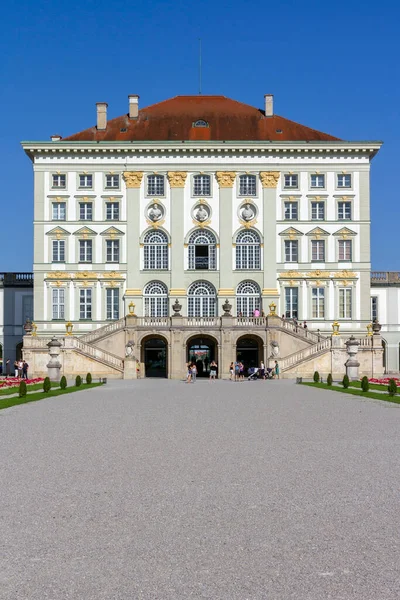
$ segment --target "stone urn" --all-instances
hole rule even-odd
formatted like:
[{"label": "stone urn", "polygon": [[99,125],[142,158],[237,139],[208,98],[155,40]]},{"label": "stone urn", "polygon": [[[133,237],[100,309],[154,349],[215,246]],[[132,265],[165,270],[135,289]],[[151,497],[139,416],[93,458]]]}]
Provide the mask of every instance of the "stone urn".
[{"label": "stone urn", "polygon": [[372,325],[373,335],[379,335],[382,327],[380,323],[379,323],[377,319],[375,319]]},{"label": "stone urn", "polygon": [[54,336],[51,340],[47,345],[49,350],[50,360],[47,365],[48,373],[49,378],[54,381],[58,381],[60,378],[60,374],[61,364],[58,359],[60,353],[60,349],[62,345],[60,341]]},{"label": "stone urn", "polygon": [[231,316],[231,312],[232,306],[229,302],[227,298],[222,306],[222,308],[224,312],[224,316]]},{"label": "stone urn", "polygon": [[174,312],[173,317],[181,317],[180,310],[181,312],[182,306],[179,302],[177,298],[172,306],[172,308]]},{"label": "stone urn", "polygon": [[352,335],[345,343],[349,359],[345,362],[346,372],[350,380],[359,380],[359,368],[360,364],[356,358],[360,344],[360,342]]},{"label": "stone urn", "polygon": [[31,335],[33,330],[33,326],[31,321],[28,316],[23,327],[24,330],[26,335]]}]

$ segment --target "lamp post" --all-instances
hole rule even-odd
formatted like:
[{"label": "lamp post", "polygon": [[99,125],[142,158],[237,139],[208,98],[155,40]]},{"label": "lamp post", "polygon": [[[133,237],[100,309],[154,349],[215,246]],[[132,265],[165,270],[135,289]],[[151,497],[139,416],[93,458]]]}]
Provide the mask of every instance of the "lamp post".
[{"label": "lamp post", "polygon": [[269,309],[270,311],[268,315],[269,316],[276,316],[276,304],[272,301],[269,305]]},{"label": "lamp post", "polygon": [[69,321],[68,321],[65,326],[66,328],[66,335],[71,337],[73,329],[73,324]]},{"label": "lamp post", "polygon": [[130,317],[131,316],[135,316],[135,305],[132,300],[128,307]]},{"label": "lamp post", "polygon": [[334,321],[334,323],[332,325],[332,330],[333,330],[332,334],[333,336],[337,336],[339,335],[340,323],[339,325],[338,321]]}]

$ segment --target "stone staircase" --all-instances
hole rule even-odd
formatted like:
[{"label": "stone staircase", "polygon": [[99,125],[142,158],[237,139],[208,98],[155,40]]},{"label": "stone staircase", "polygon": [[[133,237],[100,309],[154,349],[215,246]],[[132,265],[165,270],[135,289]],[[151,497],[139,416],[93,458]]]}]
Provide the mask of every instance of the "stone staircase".
[{"label": "stone staircase", "polygon": [[75,351],[90,359],[98,361],[109,367],[123,373],[124,371],[124,364],[121,358],[111,353],[83,341],[82,338],[70,337],[66,342],[66,346],[71,344]]},{"label": "stone staircase", "polygon": [[282,374],[286,371],[290,370],[311,359],[313,359],[330,351],[331,347],[331,338],[327,338],[323,340],[318,341],[310,346],[289,355],[279,360],[280,367]]},{"label": "stone staircase", "polygon": [[90,344],[105,338],[113,334],[118,331],[125,329],[125,317],[105,325],[86,334],[79,336],[79,340]]}]

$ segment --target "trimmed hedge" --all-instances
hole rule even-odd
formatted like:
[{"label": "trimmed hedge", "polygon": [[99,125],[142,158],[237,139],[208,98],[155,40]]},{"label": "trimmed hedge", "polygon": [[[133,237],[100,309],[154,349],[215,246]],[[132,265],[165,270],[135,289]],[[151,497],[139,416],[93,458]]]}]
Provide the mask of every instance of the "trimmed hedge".
[{"label": "trimmed hedge", "polygon": [[87,373],[86,378],[86,384],[91,384],[92,382],[92,377],[91,373]]},{"label": "trimmed hedge", "polygon": [[362,391],[366,393],[367,392],[369,391],[369,381],[367,376],[363,376],[362,380],[361,381],[361,387]]},{"label": "trimmed hedge", "polygon": [[343,378],[342,384],[345,389],[347,389],[348,388],[350,383],[349,378],[347,374],[345,374]]},{"label": "trimmed hedge", "polygon": [[67,381],[65,376],[62,376],[60,382],[60,388],[62,389],[66,389],[67,385]]},{"label": "trimmed hedge", "polygon": [[388,392],[391,397],[394,397],[397,393],[397,387],[396,382],[394,379],[390,379],[388,387]]},{"label": "trimmed hedge", "polygon": [[80,387],[82,384],[82,379],[80,375],[77,375],[76,378],[75,383],[76,387]]},{"label": "trimmed hedge", "polygon": [[318,383],[320,380],[320,376],[318,371],[315,371],[314,374],[313,379],[315,383]]},{"label": "trimmed hedge", "polygon": [[46,394],[47,393],[50,391],[51,387],[51,383],[49,377],[47,377],[44,379],[43,386],[43,390]]},{"label": "trimmed hedge", "polygon": [[26,396],[27,394],[27,387],[26,382],[22,380],[19,385],[19,397],[22,398]]},{"label": "trimmed hedge", "polygon": [[328,386],[332,386],[333,381],[332,374],[329,373],[327,377],[327,384]]}]

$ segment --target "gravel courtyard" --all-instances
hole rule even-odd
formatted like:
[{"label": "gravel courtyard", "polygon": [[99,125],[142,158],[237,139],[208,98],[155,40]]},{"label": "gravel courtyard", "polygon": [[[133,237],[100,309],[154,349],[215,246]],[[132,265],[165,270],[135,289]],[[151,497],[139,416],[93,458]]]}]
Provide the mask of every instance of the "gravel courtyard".
[{"label": "gravel courtyard", "polygon": [[237,600],[396,600],[400,599],[399,506],[400,459],[400,406],[307,388],[288,381],[246,382],[242,383],[198,381],[194,386],[166,379],[132,382],[114,381],[101,388],[0,411],[0,598],[10,600],[184,600],[188,599]]}]

